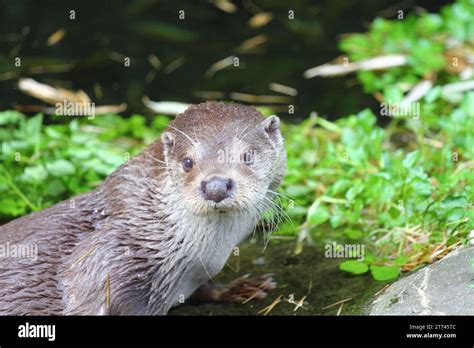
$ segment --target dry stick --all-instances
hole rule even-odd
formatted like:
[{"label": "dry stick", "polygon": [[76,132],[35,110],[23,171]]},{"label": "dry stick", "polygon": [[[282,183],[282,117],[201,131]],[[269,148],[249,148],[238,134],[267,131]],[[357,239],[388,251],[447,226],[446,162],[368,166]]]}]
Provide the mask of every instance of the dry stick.
[{"label": "dry stick", "polygon": [[266,35],[262,34],[253,37],[242,42],[240,46],[242,50],[250,50],[255,47],[260,45],[268,41],[268,37]]},{"label": "dry stick", "polygon": [[106,309],[109,309],[110,307],[110,277],[108,273],[107,272],[106,279],[106,285],[105,283],[106,289]]},{"label": "dry stick", "polygon": [[151,65],[152,65],[155,70],[159,70],[162,66],[162,63],[158,57],[154,54],[150,54],[147,58],[147,59]]},{"label": "dry stick", "polygon": [[234,13],[237,11],[237,7],[230,1],[224,0],[212,0],[211,2],[214,6],[223,11],[230,14]]},{"label": "dry stick", "polygon": [[164,68],[164,72],[167,74],[168,74],[176,70],[182,66],[185,62],[185,58],[183,57],[179,57],[171,62]]},{"label": "dry stick", "polygon": [[87,253],[83,255],[78,259],[71,265],[70,269],[76,265],[77,264],[81,262],[87,257],[90,255],[96,250],[97,246],[92,247]]},{"label": "dry stick", "polygon": [[256,297],[259,292],[258,288],[251,296],[242,302],[242,304],[245,304],[252,300],[252,299]]},{"label": "dry stick", "polygon": [[64,37],[66,33],[66,29],[62,28],[53,33],[47,40],[47,46],[52,46],[60,42]]},{"label": "dry stick", "polygon": [[422,138],[421,140],[423,144],[429,145],[438,149],[442,148],[444,143],[438,140],[427,138]]},{"label": "dry stick", "polygon": [[346,298],[348,299],[341,300],[337,302],[334,303],[322,308],[322,310],[324,310],[332,307],[345,302],[352,300],[352,298]]},{"label": "dry stick", "polygon": [[[62,103],[66,101],[77,105],[91,104],[91,99],[83,90],[76,91],[72,91],[62,88],[53,87],[46,84],[40,83],[30,78],[21,78],[18,83],[19,89],[26,94],[50,104]],[[127,106],[126,102],[119,105],[105,105],[94,107],[94,111],[96,115],[111,113],[119,113],[125,110]],[[39,108],[39,111],[49,114],[54,114],[57,112],[56,108],[29,105],[25,107],[30,108]]]},{"label": "dry stick", "polygon": [[391,284],[387,284],[378,291],[374,294],[374,297],[376,297],[387,289],[390,285]]},{"label": "dry stick", "polygon": [[384,55],[352,63],[344,64],[326,64],[309,69],[304,72],[304,77],[308,79],[318,76],[326,77],[331,76],[343,75],[360,70],[377,70],[395,67],[402,66],[407,64],[407,56],[403,55]]},{"label": "dry stick", "polygon": [[294,98],[285,96],[267,95],[255,95],[237,92],[230,92],[230,98],[234,100],[247,102],[254,103],[291,103]]},{"label": "dry stick", "polygon": [[445,85],[442,88],[442,95],[445,95],[453,93],[458,93],[474,89],[474,80],[467,80],[469,81],[458,82]]},{"label": "dry stick", "polygon": [[213,77],[217,72],[226,68],[233,65],[234,63],[235,56],[232,55],[225,58],[211,65],[211,66],[207,71],[204,76],[209,79]]},{"label": "dry stick", "polygon": [[453,174],[454,176],[458,175],[461,171],[465,169],[473,166],[474,165],[474,161],[471,160],[460,164],[455,170]]},{"label": "dry stick", "polygon": [[402,100],[400,106],[402,108],[408,106],[424,97],[431,89],[433,87],[433,83],[434,83],[432,79],[424,79],[413,87]]},{"label": "dry stick", "polygon": [[162,114],[171,115],[175,115],[184,112],[191,104],[176,102],[168,102],[170,101],[156,102],[152,101],[145,95],[142,99],[144,105],[153,111]]},{"label": "dry stick", "polygon": [[53,104],[67,100],[74,103],[90,103],[91,101],[88,95],[84,91],[80,90],[75,92],[67,90],[63,88],[57,88],[38,82],[33,79],[29,78],[21,78],[18,83],[19,89],[23,92],[38,99],[42,100],[48,103]]},{"label": "dry stick", "polygon": [[306,300],[306,296],[303,296],[298,302],[295,307],[293,311],[296,312],[300,307],[304,309],[307,309],[303,306],[304,302],[305,298]]},{"label": "dry stick", "polygon": [[268,12],[260,12],[249,19],[248,24],[250,27],[255,28],[264,26],[270,22],[273,18],[273,14]]},{"label": "dry stick", "polygon": [[282,295],[279,295],[270,305],[264,308],[258,312],[256,313],[259,314],[264,313],[265,316],[279,303],[281,302]]},{"label": "dry stick", "polygon": [[340,315],[342,311],[342,309],[344,305],[344,303],[341,303],[341,304],[337,313],[337,316],[341,316]]},{"label": "dry stick", "polygon": [[281,84],[277,83],[270,83],[269,85],[269,89],[273,91],[291,96],[296,96],[298,93],[297,89]]}]

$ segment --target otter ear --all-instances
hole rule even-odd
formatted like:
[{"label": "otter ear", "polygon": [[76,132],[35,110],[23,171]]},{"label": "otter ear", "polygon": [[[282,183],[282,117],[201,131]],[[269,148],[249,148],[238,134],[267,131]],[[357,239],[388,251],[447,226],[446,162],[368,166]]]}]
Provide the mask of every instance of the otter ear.
[{"label": "otter ear", "polygon": [[273,115],[265,119],[262,123],[264,129],[267,134],[272,138],[275,134],[279,133],[280,125],[280,120],[277,116]]},{"label": "otter ear", "polygon": [[173,134],[169,132],[163,132],[161,135],[161,141],[163,142],[164,148],[166,152],[169,152],[174,148],[175,144],[175,138]]}]

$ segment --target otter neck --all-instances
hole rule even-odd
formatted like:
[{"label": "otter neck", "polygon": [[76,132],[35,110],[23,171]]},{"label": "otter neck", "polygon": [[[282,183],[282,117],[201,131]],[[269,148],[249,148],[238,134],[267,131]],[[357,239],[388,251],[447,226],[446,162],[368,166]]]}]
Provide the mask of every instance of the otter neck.
[{"label": "otter neck", "polygon": [[[161,271],[167,269],[158,269],[153,279],[152,292],[158,294],[163,295],[161,285],[166,277],[173,285],[165,298],[163,298],[164,307],[169,309],[191,295],[197,287],[210,280],[224,267],[225,263],[233,250],[254,228],[257,218],[250,213],[216,214],[201,216],[192,214],[183,204],[176,187],[167,175],[163,182],[164,196],[168,198],[163,208],[166,218],[166,226],[169,226],[165,234],[171,238],[170,244],[172,247],[168,255],[168,262],[178,266],[180,271],[174,272],[175,278],[170,280],[170,274]],[[152,294],[151,303],[158,303],[159,301],[154,302]]]}]

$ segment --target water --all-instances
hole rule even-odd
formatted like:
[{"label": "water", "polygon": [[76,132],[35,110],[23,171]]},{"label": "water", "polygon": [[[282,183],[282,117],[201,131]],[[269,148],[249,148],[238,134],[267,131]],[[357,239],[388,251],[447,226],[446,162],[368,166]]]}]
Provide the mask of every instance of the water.
[{"label": "water", "polygon": [[[219,304],[183,305],[172,310],[169,315],[255,315],[270,304],[281,294],[287,301],[292,293],[296,302],[306,295],[304,308],[298,308],[295,312],[295,305],[283,300],[270,311],[268,315],[336,315],[340,309],[340,315],[359,315],[365,313],[366,305],[375,293],[385,286],[385,283],[375,281],[368,274],[361,276],[353,276],[343,272],[338,269],[341,259],[324,258],[324,252],[315,247],[306,246],[301,254],[297,256],[293,256],[294,242],[290,242],[269,244],[263,253],[263,242],[247,242],[240,246],[240,256],[233,256],[229,259],[228,264],[215,279],[215,283],[227,283],[244,274],[261,275],[267,273],[273,273],[278,286],[264,300],[253,300],[245,304]],[[332,304],[351,298],[342,305],[335,305],[325,309]],[[255,261],[260,264],[263,256],[263,265],[256,265]]]},{"label": "water", "polygon": [[[394,17],[397,9],[390,0],[366,0],[363,7],[358,2],[325,0],[316,2],[301,0],[292,1],[291,5],[275,0],[261,2],[245,1],[233,1],[237,7],[236,13],[227,13],[214,6],[211,1],[157,1],[153,0],[79,1],[0,1],[0,110],[17,107],[26,112],[36,113],[30,106],[43,103],[20,92],[17,87],[18,77],[32,77],[44,83],[75,90],[83,89],[97,105],[128,103],[128,108],[123,114],[143,113],[152,114],[141,101],[144,94],[157,101],[169,100],[195,103],[210,99],[233,100],[232,92],[260,95],[280,95],[268,87],[274,82],[291,86],[299,91],[291,101],[296,113],[289,115],[287,103],[278,105],[277,112],[288,121],[296,121],[306,118],[312,110],[327,118],[333,119],[371,107],[375,112],[379,106],[373,96],[365,94],[352,75],[334,78],[304,79],[303,72],[307,69],[328,62],[341,54],[338,45],[339,37],[346,33],[366,31],[368,23],[378,16]],[[206,74],[213,64],[232,55],[239,56],[239,67],[227,67],[211,76]],[[272,14],[273,20],[265,26],[253,28],[247,24],[252,15],[263,11]],[[437,11],[447,0],[430,0],[416,3],[430,11]],[[258,36],[264,39],[262,43],[250,49],[243,49],[243,43]],[[61,30],[64,36],[59,42],[51,45],[48,41],[52,34]],[[414,11],[413,4],[402,5],[407,12]],[[291,20],[287,17],[289,9],[295,12],[295,18]],[[21,67],[14,66],[14,58],[21,58]],[[203,95],[203,91],[219,92],[211,96]],[[130,67],[124,65],[124,58],[130,58]],[[184,11],[185,19],[178,18],[179,11]],[[74,19],[70,19],[70,10],[75,11]]]}]

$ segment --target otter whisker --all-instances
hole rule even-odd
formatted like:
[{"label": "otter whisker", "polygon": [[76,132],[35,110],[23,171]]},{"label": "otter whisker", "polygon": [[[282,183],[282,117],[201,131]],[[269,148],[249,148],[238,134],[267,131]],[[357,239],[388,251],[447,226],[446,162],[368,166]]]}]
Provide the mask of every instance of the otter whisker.
[{"label": "otter whisker", "polygon": [[149,157],[155,161],[166,165],[168,164],[164,161],[158,159],[154,157],[150,154],[148,154]]},{"label": "otter whisker", "polygon": [[268,192],[272,194],[277,195],[277,196],[282,197],[288,200],[289,201],[294,201],[294,199],[293,199],[288,196],[287,196],[280,192],[273,191],[269,189],[268,188]]},{"label": "otter whisker", "polygon": [[248,128],[249,130],[250,126],[255,126],[251,124],[249,124],[239,133],[238,133],[235,135],[233,140],[236,141],[238,141],[242,139],[244,135],[244,134],[247,130]]},{"label": "otter whisker", "polygon": [[168,127],[177,131],[183,135],[190,141],[193,146],[196,146],[197,144],[197,142],[190,137],[184,132],[177,128],[170,125],[168,125]]},{"label": "otter whisker", "polygon": [[274,201],[270,198],[265,196],[264,199],[268,204],[271,209],[275,209],[277,214],[273,216],[271,221],[270,224],[271,228],[269,233],[267,232],[264,236],[264,240],[266,236],[267,238],[265,244],[265,248],[267,246],[271,236],[277,229],[277,226],[284,220],[288,221],[294,228],[294,226],[293,222],[291,219],[281,206],[280,206]]}]

